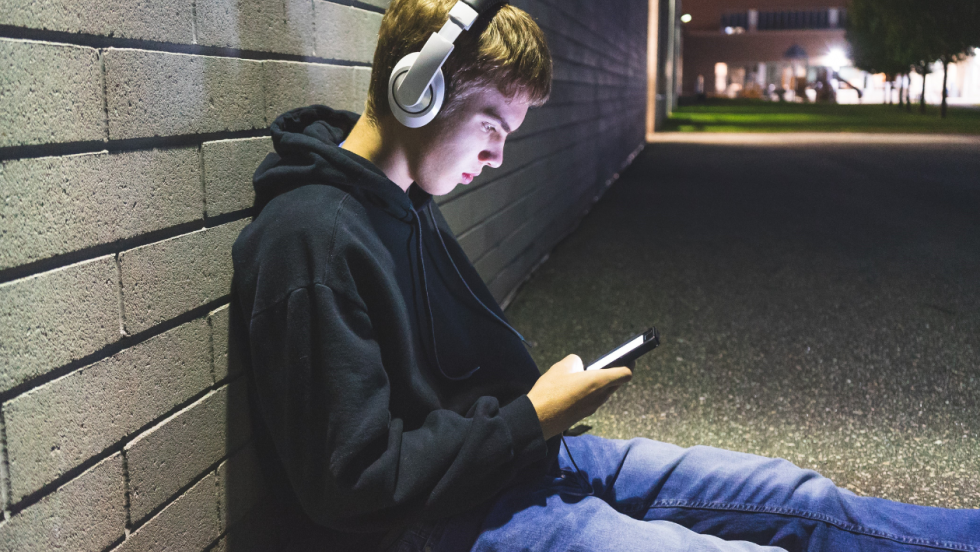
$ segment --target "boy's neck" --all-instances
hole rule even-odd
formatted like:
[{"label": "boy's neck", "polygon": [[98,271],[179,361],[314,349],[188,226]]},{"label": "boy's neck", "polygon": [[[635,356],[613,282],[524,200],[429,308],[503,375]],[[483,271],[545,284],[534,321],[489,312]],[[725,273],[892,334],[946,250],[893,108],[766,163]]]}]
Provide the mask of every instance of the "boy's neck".
[{"label": "boy's neck", "polygon": [[409,164],[406,150],[401,144],[397,132],[390,131],[390,122],[372,123],[367,116],[361,116],[344,143],[341,147],[358,155],[368,160],[384,172],[388,178],[406,192],[411,185],[413,180],[409,173]]}]

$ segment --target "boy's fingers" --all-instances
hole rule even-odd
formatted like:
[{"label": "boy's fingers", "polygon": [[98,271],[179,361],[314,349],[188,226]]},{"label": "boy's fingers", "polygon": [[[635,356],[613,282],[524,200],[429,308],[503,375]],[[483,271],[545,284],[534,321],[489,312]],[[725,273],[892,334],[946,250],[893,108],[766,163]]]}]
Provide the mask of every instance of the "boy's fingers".
[{"label": "boy's fingers", "polygon": [[579,356],[574,354],[570,354],[564,358],[561,362],[566,368],[568,373],[579,372],[584,371],[584,367],[583,362]]},{"label": "boy's fingers", "polygon": [[632,379],[632,371],[624,367],[616,367],[612,368],[608,368],[596,371],[603,376],[604,386],[617,385],[621,385]]}]

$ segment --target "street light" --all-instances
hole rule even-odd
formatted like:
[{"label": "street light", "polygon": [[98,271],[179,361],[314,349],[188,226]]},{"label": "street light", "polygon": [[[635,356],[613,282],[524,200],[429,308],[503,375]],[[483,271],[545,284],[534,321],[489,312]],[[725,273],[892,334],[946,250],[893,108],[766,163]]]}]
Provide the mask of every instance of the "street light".
[{"label": "street light", "polygon": [[848,64],[849,60],[843,50],[839,48],[832,48],[826,58],[827,64],[835,70],[833,71],[839,71],[843,66]]}]

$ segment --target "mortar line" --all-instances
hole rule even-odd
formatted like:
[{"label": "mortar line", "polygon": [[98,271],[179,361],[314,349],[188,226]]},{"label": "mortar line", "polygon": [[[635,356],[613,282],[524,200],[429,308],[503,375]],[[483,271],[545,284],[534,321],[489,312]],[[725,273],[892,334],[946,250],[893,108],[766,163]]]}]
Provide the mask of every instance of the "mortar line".
[{"label": "mortar line", "polygon": [[[312,52],[313,56],[316,56],[318,43],[316,31],[316,11],[315,0],[310,0],[311,10],[311,24],[312,28],[313,50]],[[287,0],[283,0],[284,3]]]},{"label": "mortar line", "polygon": [[206,315],[206,320],[209,330],[208,345],[209,343],[210,369],[212,380],[212,385],[217,386],[218,382],[218,379],[216,375],[216,359],[214,343],[214,327],[211,312]]},{"label": "mortar line", "polygon": [[128,461],[128,454],[125,445],[121,448],[121,457],[123,469],[124,487],[124,499],[125,521],[124,527],[125,535],[128,538],[130,528],[132,524],[131,511],[131,491],[129,470]]},{"label": "mortar line", "polygon": [[118,546],[122,544],[128,537],[128,531],[124,529],[124,535],[118,538],[107,546],[103,548],[101,552],[110,552],[116,550]]},{"label": "mortar line", "polygon": [[109,124],[108,101],[107,79],[105,59],[104,51],[100,49],[98,53],[100,64],[101,81],[103,93],[103,101],[104,121],[105,125],[104,130],[104,141],[108,143],[109,137]]},{"label": "mortar line", "polygon": [[3,485],[0,489],[0,501],[4,519],[9,520],[11,516],[9,507],[12,494],[12,483],[10,479],[9,460],[8,456],[6,428],[4,412],[0,407],[0,477],[3,481]]},{"label": "mortar line", "polygon": [[[234,453],[226,450],[226,454],[224,458],[218,461],[213,468],[213,472],[209,467],[209,471],[214,474],[215,496],[215,501],[214,506],[220,528],[224,532],[228,531],[227,523],[227,519],[222,517],[222,505],[223,499],[226,495],[226,491],[219,475],[218,471],[220,467],[231,459]],[[248,446],[249,442],[247,442],[242,447]],[[229,397],[229,405],[230,403],[230,395]]]},{"label": "mortar line", "polygon": [[116,269],[117,281],[117,291],[119,319],[119,329],[121,338],[126,338],[131,336],[126,329],[126,324],[124,294],[124,288],[122,280],[121,261],[121,251],[114,254],[114,260]]},{"label": "mortar line", "polygon": [[202,194],[202,217],[206,220],[208,216],[207,188],[206,181],[205,166],[203,150],[203,143],[197,146],[198,157],[200,172],[200,183]]},{"label": "mortar line", "polygon": [[191,26],[192,28],[192,41],[195,45],[198,43],[197,30],[196,0],[192,0],[191,6],[192,10]]}]

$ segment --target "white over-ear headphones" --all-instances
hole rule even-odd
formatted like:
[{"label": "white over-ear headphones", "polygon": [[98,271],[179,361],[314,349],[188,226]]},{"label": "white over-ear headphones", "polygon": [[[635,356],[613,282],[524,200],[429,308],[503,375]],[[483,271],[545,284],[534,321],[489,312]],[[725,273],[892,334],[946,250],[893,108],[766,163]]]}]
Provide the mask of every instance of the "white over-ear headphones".
[{"label": "white over-ear headphones", "polygon": [[464,30],[468,31],[479,16],[504,0],[458,0],[451,10],[448,19],[439,32],[431,35],[420,52],[411,53],[403,58],[397,63],[390,76],[388,88],[389,105],[394,116],[404,125],[411,128],[419,128],[431,122],[441,110],[445,95],[445,80],[441,68],[454,48],[454,42]]}]

